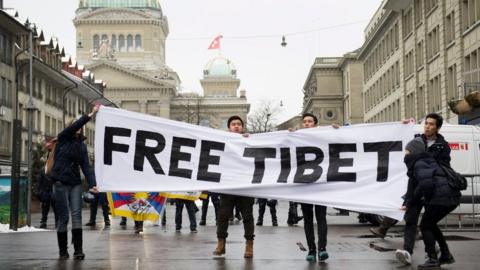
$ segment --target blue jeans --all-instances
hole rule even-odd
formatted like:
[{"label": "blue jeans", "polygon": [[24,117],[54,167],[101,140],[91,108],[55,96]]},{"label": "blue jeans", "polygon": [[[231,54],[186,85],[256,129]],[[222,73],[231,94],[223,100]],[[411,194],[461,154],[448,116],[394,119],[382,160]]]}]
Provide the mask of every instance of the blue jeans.
[{"label": "blue jeans", "polygon": [[57,228],[57,232],[66,232],[68,224],[69,218],[69,210],[72,218],[72,229],[82,229],[82,218],[81,214],[82,200],[82,192],[83,188],[81,184],[70,186],[72,185],[65,185],[58,181],[53,185],[53,192],[55,197],[57,214],[58,221]]}]

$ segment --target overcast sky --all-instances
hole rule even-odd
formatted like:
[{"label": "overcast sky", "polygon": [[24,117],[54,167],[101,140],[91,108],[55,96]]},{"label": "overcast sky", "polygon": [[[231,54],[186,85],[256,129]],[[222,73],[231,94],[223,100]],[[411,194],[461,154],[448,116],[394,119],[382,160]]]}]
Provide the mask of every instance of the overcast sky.
[{"label": "overcast sky", "polygon": [[[253,110],[263,100],[282,101],[283,105],[279,121],[283,121],[301,112],[303,95],[302,88],[315,57],[340,56],[361,46],[364,40],[364,30],[369,20],[380,5],[381,0],[232,0],[165,0],[160,1],[164,15],[168,18],[170,33],[167,38],[166,53],[166,64],[178,72],[182,82],[182,88],[191,91],[201,91],[200,80],[206,63],[219,52],[206,50],[212,39],[218,34],[222,34],[222,55],[233,61],[237,69],[237,74],[241,82],[240,89],[245,89]],[[68,54],[75,55],[75,31],[72,21],[78,4],[78,0],[4,0],[4,7],[17,9],[22,17],[28,17],[43,29],[47,36],[56,36]],[[287,47],[280,46],[282,35],[286,36]]]}]

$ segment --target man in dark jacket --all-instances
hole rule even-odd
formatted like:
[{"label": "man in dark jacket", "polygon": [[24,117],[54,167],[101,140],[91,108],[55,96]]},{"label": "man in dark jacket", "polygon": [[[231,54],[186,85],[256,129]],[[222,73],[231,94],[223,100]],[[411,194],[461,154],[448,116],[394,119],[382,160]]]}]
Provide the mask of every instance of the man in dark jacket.
[{"label": "man in dark jacket", "polygon": [[55,207],[55,201],[52,195],[52,182],[50,178],[46,176],[44,170],[41,170],[38,180],[39,194],[40,199],[41,203],[42,215],[40,224],[40,228],[44,229],[47,228],[47,224],[48,214],[51,207],[54,214],[55,224],[56,227],[57,223],[57,217]]},{"label": "man in dark jacket", "polygon": [[[412,257],[416,237],[418,221],[420,213],[424,205],[423,201],[412,201],[414,197],[414,187],[415,183],[413,177],[409,177],[407,192],[405,196],[404,206],[401,208],[406,211],[404,218],[405,219],[404,248],[396,251],[396,256],[399,261],[407,265],[412,263],[411,255]],[[446,166],[450,166],[450,149],[448,143],[439,132],[443,124],[443,117],[435,113],[430,113],[425,118],[424,133],[415,137],[423,142],[424,150],[429,152],[432,157],[438,162]],[[435,144],[435,147],[431,147]]]}]

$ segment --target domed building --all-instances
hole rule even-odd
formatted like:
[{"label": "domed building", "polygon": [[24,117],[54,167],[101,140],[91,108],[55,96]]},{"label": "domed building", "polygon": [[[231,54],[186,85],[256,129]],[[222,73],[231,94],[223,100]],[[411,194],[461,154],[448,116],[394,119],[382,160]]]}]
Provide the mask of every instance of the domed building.
[{"label": "domed building", "polygon": [[233,115],[239,115],[245,121],[251,105],[247,103],[246,94],[245,90],[237,91],[240,85],[240,81],[237,77],[237,71],[233,62],[225,57],[219,56],[210,60],[206,65],[203,71],[203,77],[200,81],[203,91],[203,96],[192,93],[180,93],[174,100],[172,104],[172,113],[173,119],[209,127],[227,130],[227,119]]},{"label": "domed building", "polygon": [[103,94],[123,109],[170,118],[170,100],[177,95],[177,90],[180,80],[176,72],[167,66],[165,62],[165,41],[169,33],[168,19],[163,13],[158,0],[80,0],[78,8],[73,21],[76,29],[77,49],[76,55],[78,63],[84,65],[107,83],[108,87]]}]

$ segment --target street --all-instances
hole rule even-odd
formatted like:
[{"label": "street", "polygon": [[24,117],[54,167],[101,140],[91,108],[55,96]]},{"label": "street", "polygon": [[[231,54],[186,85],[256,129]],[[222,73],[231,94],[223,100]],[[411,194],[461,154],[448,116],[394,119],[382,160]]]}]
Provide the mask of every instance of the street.
[{"label": "street", "polygon": [[[0,261],[1,269],[179,269],[341,269],[416,269],[416,265],[424,262],[423,242],[418,240],[413,258],[415,265],[406,267],[396,261],[394,251],[402,246],[402,222],[394,228],[384,240],[372,237],[368,231],[369,225],[358,224],[357,213],[352,213],[348,216],[335,216],[337,210],[329,209],[328,243],[327,247],[330,257],[325,263],[310,263],[305,260],[306,252],[300,250],[296,243],[301,242],[306,247],[302,221],[298,226],[290,227],[286,225],[288,203],[282,201],[278,210],[279,227],[271,227],[270,215],[267,208],[263,227],[255,226],[254,259],[243,259],[244,246],[243,227],[240,222],[230,226],[226,249],[226,257],[215,260],[211,255],[216,245],[216,239],[212,205],[209,210],[207,226],[198,226],[198,234],[190,233],[188,219],[184,210],[183,227],[181,233],[175,232],[174,221],[174,207],[167,208],[167,223],[165,227],[146,224],[144,233],[139,235],[133,233],[133,222],[129,220],[125,229],[119,226],[119,218],[113,219],[110,229],[104,229],[100,208],[97,218],[97,226],[93,229],[84,226],[84,250],[87,258],[83,261],[75,261],[71,259],[59,262],[56,238],[56,233],[53,229],[53,215],[50,213],[47,232],[11,233],[0,234]],[[445,269],[478,269],[480,249],[479,241],[480,233],[472,230],[464,224],[463,229],[457,229],[455,217],[449,217],[451,224],[445,234],[457,263],[441,267]],[[34,214],[32,220],[34,225],[39,224],[40,214]],[[83,210],[83,224],[88,221],[89,210]],[[254,211],[256,217],[258,208],[255,204]],[[68,252],[73,253],[71,244]]]}]

